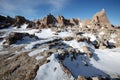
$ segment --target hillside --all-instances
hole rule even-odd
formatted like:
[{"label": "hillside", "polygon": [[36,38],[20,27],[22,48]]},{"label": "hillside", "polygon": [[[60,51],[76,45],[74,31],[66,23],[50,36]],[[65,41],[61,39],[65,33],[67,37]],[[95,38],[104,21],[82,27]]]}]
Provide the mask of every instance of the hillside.
[{"label": "hillside", "polygon": [[31,21],[22,16],[17,16],[14,18],[7,16],[0,16],[0,71],[0,80],[89,80],[87,79],[94,80],[114,80],[120,79],[120,45],[120,28],[115,26],[110,23],[106,13],[104,9],[101,10],[94,15],[93,15],[92,19],[88,19],[82,22],[79,18],[75,19],[74,18],[68,19],[62,16],[55,17],[51,14],[47,15],[47,16],[37,20],[33,21]]}]

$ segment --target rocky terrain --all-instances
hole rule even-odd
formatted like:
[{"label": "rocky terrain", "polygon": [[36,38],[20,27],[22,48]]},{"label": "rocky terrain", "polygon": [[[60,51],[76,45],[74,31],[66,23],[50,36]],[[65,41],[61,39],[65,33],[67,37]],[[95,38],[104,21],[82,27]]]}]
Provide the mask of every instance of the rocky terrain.
[{"label": "rocky terrain", "polygon": [[48,14],[47,16],[37,20],[31,21],[21,16],[17,16],[13,18],[9,16],[0,16],[0,71],[0,80],[119,80],[120,78],[120,57],[120,27],[112,25],[109,21],[106,14],[105,10],[104,9],[99,12],[96,13],[92,18],[93,19],[87,19],[83,21],[78,18],[74,19],[75,18],[67,19],[62,16],[55,17],[51,14]]}]

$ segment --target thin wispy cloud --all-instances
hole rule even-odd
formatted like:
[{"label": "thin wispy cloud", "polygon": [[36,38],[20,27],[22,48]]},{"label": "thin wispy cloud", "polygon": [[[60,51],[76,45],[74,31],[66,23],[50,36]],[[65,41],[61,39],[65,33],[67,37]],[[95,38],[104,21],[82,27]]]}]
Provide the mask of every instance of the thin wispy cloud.
[{"label": "thin wispy cloud", "polygon": [[51,12],[52,10],[52,12],[60,10],[65,6],[68,0],[0,0],[0,14],[11,15],[13,16],[22,14],[22,15],[26,16],[31,15],[29,16],[34,16],[40,14],[39,11],[40,10],[42,10],[42,8],[47,7],[48,12]]}]

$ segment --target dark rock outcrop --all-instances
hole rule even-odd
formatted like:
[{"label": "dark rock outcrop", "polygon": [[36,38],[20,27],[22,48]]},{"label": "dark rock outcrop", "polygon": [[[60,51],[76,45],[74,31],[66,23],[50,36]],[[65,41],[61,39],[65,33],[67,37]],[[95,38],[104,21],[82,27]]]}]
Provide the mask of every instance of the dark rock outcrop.
[{"label": "dark rock outcrop", "polygon": [[50,14],[48,15],[42,19],[38,20],[35,21],[35,25],[37,29],[46,28],[51,27],[55,27],[57,23],[57,21],[55,17],[52,15]]},{"label": "dark rock outcrop", "polygon": [[15,26],[19,27],[18,28],[27,21],[26,20],[23,16],[16,16],[15,19],[14,27]]},{"label": "dark rock outcrop", "polygon": [[80,74],[77,79],[78,80],[87,80],[84,76],[80,76]]},{"label": "dark rock outcrop", "polygon": [[28,33],[23,33],[13,32],[8,35],[10,36],[5,37],[4,40],[5,40],[4,44],[10,45],[15,43],[19,40],[22,40],[24,37],[29,36],[27,37],[38,39],[37,37],[33,35],[29,35]]},{"label": "dark rock outcrop", "polygon": [[62,16],[58,16],[57,19],[58,23],[58,27],[66,27],[64,26],[69,25],[69,20],[66,19]]},{"label": "dark rock outcrop", "polygon": [[14,19],[9,16],[5,17],[6,16],[1,16],[0,14],[0,29],[4,28],[8,28],[10,26],[14,23]]},{"label": "dark rock outcrop", "polygon": [[72,18],[70,19],[69,20],[69,24],[72,26],[79,25],[79,22],[81,22],[80,19],[76,19]]}]

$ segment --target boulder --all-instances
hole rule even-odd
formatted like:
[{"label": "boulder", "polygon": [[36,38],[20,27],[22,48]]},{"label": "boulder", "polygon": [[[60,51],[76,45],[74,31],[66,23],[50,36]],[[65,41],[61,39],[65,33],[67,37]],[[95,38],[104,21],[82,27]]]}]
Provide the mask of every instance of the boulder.
[{"label": "boulder", "polygon": [[21,52],[21,53],[16,55],[10,56],[11,54],[7,54],[9,55],[9,57],[8,57],[4,60],[0,61],[1,65],[0,63],[0,69],[1,67],[0,72],[0,79],[3,80],[34,80],[36,75],[39,68],[39,66],[43,65],[45,63],[46,59],[43,59],[39,62],[38,63],[34,57],[29,57],[28,54],[30,52]]},{"label": "boulder", "polygon": [[74,39],[74,38],[70,36],[68,37],[63,38],[63,40],[68,41],[70,41]]},{"label": "boulder", "polygon": [[93,52],[91,51],[89,47],[85,46],[83,46],[81,47],[86,55],[90,58],[93,56]]},{"label": "boulder", "polygon": [[63,60],[67,57],[65,56],[68,56],[68,51],[64,50],[60,49],[62,50],[59,50],[59,54],[60,53],[58,57],[60,61],[61,60],[62,61]]},{"label": "boulder", "polygon": [[76,38],[77,42],[80,42],[85,41],[90,42],[90,38],[88,37],[86,37],[78,35]]},{"label": "boulder", "polygon": [[29,35],[28,33],[23,33],[13,32],[8,35],[10,36],[5,37],[4,40],[5,40],[4,44],[10,45],[15,43],[19,40],[20,40],[24,39],[22,38],[28,36],[31,38],[35,37],[33,38],[38,39],[37,37],[33,35]]},{"label": "boulder", "polygon": [[101,43],[100,44],[99,49],[106,49],[106,46]]},{"label": "boulder", "polygon": [[80,76],[80,74],[77,78],[77,80],[87,80],[84,76]]},{"label": "boulder", "polygon": [[11,33],[10,33],[8,37],[5,38],[5,40],[4,44],[6,44],[6,43],[10,45],[16,43],[18,39],[19,40],[20,40],[24,37],[30,34],[25,33],[21,33],[13,32]]},{"label": "boulder", "polygon": [[92,43],[96,49],[98,49],[100,45],[100,41],[98,40],[93,41]]},{"label": "boulder", "polygon": [[106,77],[97,76],[95,77],[91,77],[92,80],[110,80],[110,78]]}]

